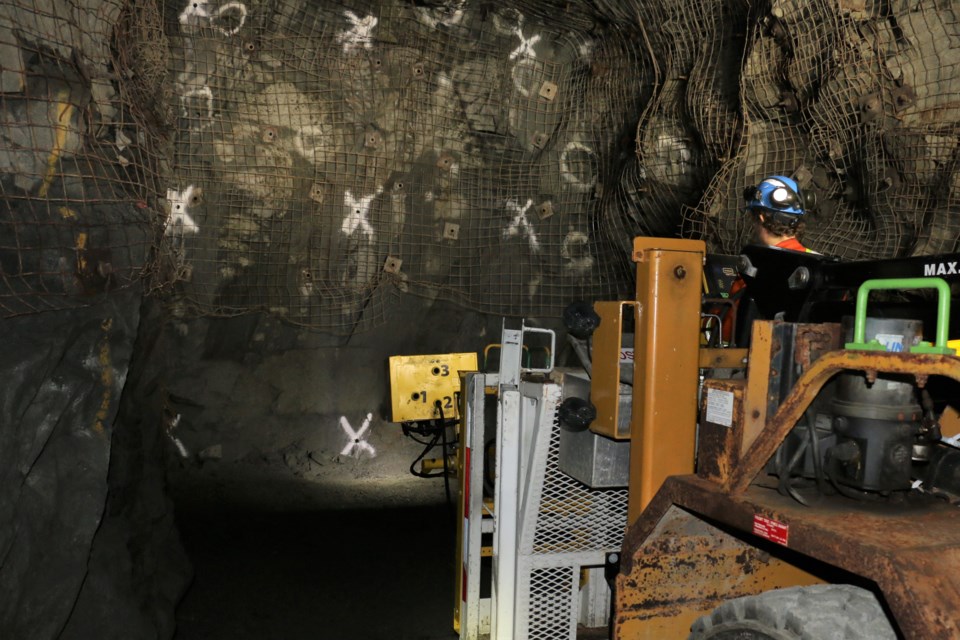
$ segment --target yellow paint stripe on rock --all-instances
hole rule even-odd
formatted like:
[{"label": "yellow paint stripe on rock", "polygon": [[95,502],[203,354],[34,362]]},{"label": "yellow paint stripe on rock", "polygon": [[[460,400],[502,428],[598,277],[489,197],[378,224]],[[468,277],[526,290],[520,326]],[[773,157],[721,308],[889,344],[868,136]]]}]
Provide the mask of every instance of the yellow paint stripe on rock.
[{"label": "yellow paint stripe on rock", "polygon": [[69,91],[61,90],[58,94],[55,102],[49,107],[57,113],[55,127],[56,131],[54,142],[48,161],[46,174],[39,190],[39,197],[46,197],[55,176],[56,164],[62,152],[68,129],[67,125],[70,121],[76,108],[73,104],[65,101],[69,98]]},{"label": "yellow paint stripe on rock", "polygon": [[109,341],[109,332],[112,327],[112,319],[107,319],[102,322],[101,327],[105,334],[100,345],[98,361],[101,367],[100,379],[104,388],[99,409],[97,413],[93,429],[98,435],[105,436],[106,430],[104,422],[108,418],[111,401],[114,379],[112,364],[112,359]]},{"label": "yellow paint stripe on rock", "polygon": [[77,260],[77,265],[79,273],[84,273],[86,269],[87,265],[86,259],[84,255],[84,251],[87,243],[87,234],[84,232],[79,232],[76,238]]}]

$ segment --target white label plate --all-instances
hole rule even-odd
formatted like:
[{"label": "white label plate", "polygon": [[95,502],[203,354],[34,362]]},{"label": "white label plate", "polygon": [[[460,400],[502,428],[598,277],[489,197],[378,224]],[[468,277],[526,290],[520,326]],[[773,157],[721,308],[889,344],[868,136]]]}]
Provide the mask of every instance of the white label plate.
[{"label": "white label plate", "polygon": [[706,421],[712,423],[719,424],[728,427],[732,426],[733,418],[734,396],[733,392],[710,388],[707,390],[706,411]]}]

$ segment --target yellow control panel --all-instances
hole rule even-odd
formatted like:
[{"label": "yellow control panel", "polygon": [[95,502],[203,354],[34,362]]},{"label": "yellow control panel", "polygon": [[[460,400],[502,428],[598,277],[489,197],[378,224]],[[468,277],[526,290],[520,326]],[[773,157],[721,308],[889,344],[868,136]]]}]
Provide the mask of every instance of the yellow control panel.
[{"label": "yellow control panel", "polygon": [[436,419],[441,417],[441,409],[444,418],[460,417],[457,398],[460,388],[460,372],[477,371],[477,353],[454,353],[450,354],[406,356],[394,356],[389,358],[389,363],[392,403],[392,422],[404,422]]}]

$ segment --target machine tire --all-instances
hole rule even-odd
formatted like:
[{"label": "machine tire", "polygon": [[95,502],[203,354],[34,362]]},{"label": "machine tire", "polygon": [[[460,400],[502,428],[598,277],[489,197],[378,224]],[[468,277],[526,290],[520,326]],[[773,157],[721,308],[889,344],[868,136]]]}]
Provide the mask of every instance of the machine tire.
[{"label": "machine tire", "polygon": [[737,598],[724,603],[709,614],[701,617],[692,626],[688,640],[896,640],[897,635],[877,599],[871,592],[851,585],[826,584],[773,590],[756,595]]}]

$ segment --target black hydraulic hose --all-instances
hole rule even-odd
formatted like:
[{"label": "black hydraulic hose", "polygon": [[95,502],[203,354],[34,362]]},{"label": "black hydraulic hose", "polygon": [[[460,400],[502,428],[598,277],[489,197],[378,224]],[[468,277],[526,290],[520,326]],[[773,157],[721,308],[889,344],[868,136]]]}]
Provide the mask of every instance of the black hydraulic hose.
[{"label": "black hydraulic hose", "polygon": [[883,496],[862,491],[843,485],[837,481],[832,472],[828,469],[827,474],[829,479],[839,493],[848,498],[861,501],[874,502],[880,502],[884,500]]},{"label": "black hydraulic hose", "polygon": [[[839,494],[843,496],[854,500],[872,502],[880,502],[884,500],[882,496],[843,485],[837,479],[828,464],[826,470],[826,476]],[[828,455],[831,452],[828,449]]]},{"label": "black hydraulic hose", "polygon": [[778,491],[783,495],[788,495],[794,498],[797,502],[809,507],[809,503],[798,494],[791,484],[791,475],[795,467],[805,452],[809,443],[809,439],[804,439],[794,454],[789,461],[786,468],[786,472],[781,474],[779,478]]},{"label": "black hydraulic hose", "polygon": [[784,473],[783,461],[784,455],[784,447],[781,445],[776,451],[774,457],[774,464],[776,473],[778,480],[778,492],[782,493],[779,479],[783,477]]},{"label": "black hydraulic hose", "polygon": [[819,439],[816,433],[816,429],[814,421],[810,419],[809,415],[805,415],[804,419],[808,429],[809,436],[813,445],[813,461],[814,471],[817,487],[820,493],[824,495],[830,495],[831,493],[827,484],[820,455]]},{"label": "black hydraulic hose", "polygon": [[[445,493],[447,504],[452,504],[452,499],[449,480],[450,468],[448,457],[448,449],[458,443],[457,439],[449,441],[446,433],[448,426],[441,402],[437,401],[435,405],[439,414],[439,419],[432,422],[430,429],[435,430],[430,441],[423,441],[413,435],[415,433],[427,436],[427,426],[421,425],[414,427],[404,424],[403,426],[404,434],[410,437],[415,441],[424,445],[424,449],[411,464],[409,470],[412,475],[423,478],[434,478],[443,477]],[[442,447],[442,458],[443,470],[438,473],[429,473],[417,470],[417,464],[421,462],[429,452],[435,448],[440,443]]]},{"label": "black hydraulic hose", "polygon": [[429,442],[415,460],[410,464],[410,473],[418,477],[427,478],[438,477],[438,474],[432,474],[421,472],[416,470],[416,466],[427,454],[431,450],[436,446],[442,434],[438,432],[434,435],[433,439]]},{"label": "black hydraulic hose", "polygon": [[404,434],[419,444],[427,446],[432,446],[430,441],[426,440],[422,440],[414,435],[416,433],[418,434],[423,432],[418,431],[414,431],[405,429]]}]

